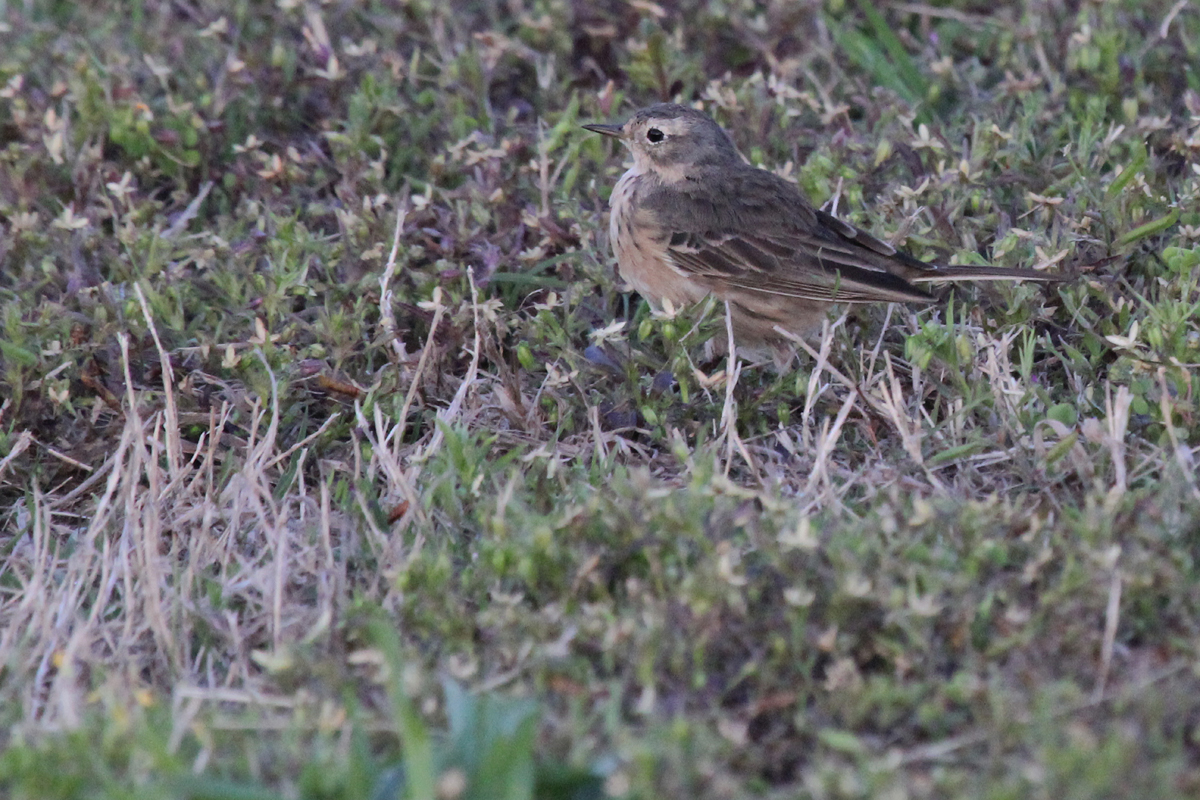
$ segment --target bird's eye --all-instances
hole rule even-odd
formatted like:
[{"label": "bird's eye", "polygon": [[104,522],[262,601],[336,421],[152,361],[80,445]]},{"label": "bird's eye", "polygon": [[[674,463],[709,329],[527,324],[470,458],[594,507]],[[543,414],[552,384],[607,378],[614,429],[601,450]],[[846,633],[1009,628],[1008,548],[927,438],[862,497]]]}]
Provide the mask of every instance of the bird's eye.
[{"label": "bird's eye", "polygon": [[646,138],[652,143],[657,143],[662,141],[665,137],[663,132],[656,128],[651,128],[647,131]]}]

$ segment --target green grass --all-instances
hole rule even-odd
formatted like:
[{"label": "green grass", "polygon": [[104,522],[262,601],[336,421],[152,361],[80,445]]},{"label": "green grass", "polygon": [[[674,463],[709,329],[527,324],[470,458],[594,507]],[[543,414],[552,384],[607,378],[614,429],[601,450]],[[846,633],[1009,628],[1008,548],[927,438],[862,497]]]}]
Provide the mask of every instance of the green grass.
[{"label": "green grass", "polygon": [[[16,798],[791,798],[1184,798],[1200,793],[1200,376],[1200,73],[1200,15],[1170,2],[1044,3],[565,4],[44,2],[0,7],[0,772],[0,795]],[[787,369],[728,363],[705,343],[726,334],[716,303],[657,316],[613,276],[605,206],[624,155],[579,127],[666,98],[703,105],[753,162],[793,178],[812,200],[927,259],[1078,271],[1070,284],[957,287],[933,306],[841,310]]]}]

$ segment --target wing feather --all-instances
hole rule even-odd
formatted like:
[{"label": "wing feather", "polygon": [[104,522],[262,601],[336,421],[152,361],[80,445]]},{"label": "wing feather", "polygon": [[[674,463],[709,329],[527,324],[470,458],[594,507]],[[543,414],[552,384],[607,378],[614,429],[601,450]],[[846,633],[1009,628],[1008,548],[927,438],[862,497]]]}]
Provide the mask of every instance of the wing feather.
[{"label": "wing feather", "polygon": [[[812,207],[795,186],[767,171],[745,166],[701,179],[650,190],[640,201],[666,240],[667,254],[676,270],[714,288],[723,287],[821,302],[929,301],[933,297],[915,284],[946,280],[1020,279],[1055,280],[1054,276],[1023,270],[988,267],[936,267],[917,259],[846,222]],[[705,189],[715,181],[727,189],[718,198]]]},{"label": "wing feather", "polygon": [[905,279],[910,273],[921,273],[931,268],[845,222],[813,208],[791,184],[766,171],[747,167],[726,172],[719,180],[729,187],[723,198],[713,198],[702,190],[707,180],[650,192],[641,201],[666,237],[667,254],[675,268],[687,276],[708,284],[820,302],[925,301],[932,297]]}]

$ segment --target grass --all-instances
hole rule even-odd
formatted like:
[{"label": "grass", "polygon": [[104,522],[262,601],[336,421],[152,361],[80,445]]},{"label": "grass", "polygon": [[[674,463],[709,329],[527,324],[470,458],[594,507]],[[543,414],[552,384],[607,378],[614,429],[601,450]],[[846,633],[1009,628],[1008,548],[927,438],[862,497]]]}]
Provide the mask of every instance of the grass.
[{"label": "grass", "polygon": [[[1189,4],[1161,2],[674,4],[461,3],[30,3],[0,6],[0,759],[0,793],[12,798],[253,798],[1194,797],[1200,790],[1200,479],[1200,74],[1200,18]],[[605,209],[623,154],[578,127],[664,98],[703,104],[752,161],[792,178],[818,203],[925,258],[1079,271],[1063,286],[992,285],[949,290],[936,306],[839,310],[787,370],[714,359],[704,343],[725,330],[714,303],[654,316],[612,273]]]}]

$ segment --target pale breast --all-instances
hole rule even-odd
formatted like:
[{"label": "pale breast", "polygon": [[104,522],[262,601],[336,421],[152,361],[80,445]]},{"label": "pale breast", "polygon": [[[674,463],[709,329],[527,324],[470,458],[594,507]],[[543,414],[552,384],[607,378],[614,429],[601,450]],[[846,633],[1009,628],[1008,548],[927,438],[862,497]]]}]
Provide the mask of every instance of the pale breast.
[{"label": "pale breast", "polygon": [[656,309],[662,309],[662,298],[667,298],[677,309],[697,301],[707,294],[708,290],[696,283],[672,265],[667,255],[667,244],[671,233],[662,229],[645,209],[638,207],[639,192],[646,177],[634,167],[625,173],[615,187],[611,199],[610,236],[620,275]]}]

